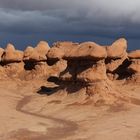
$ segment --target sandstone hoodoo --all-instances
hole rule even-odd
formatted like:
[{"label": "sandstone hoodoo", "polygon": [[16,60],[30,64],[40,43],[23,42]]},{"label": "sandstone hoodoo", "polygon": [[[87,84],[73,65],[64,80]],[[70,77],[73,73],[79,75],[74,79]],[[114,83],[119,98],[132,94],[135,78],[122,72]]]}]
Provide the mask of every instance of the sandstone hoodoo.
[{"label": "sandstone hoodoo", "polygon": [[26,60],[29,61],[27,60],[32,61],[46,61],[47,59],[47,57],[46,56],[50,48],[47,42],[43,41],[40,41],[38,45],[34,48],[30,46],[26,48],[24,52],[24,56],[23,60],[26,61]]},{"label": "sandstone hoodoo", "polygon": [[34,79],[43,78],[43,76],[47,76],[49,73],[48,71],[49,67],[46,61],[47,61],[47,56],[46,56],[50,48],[47,42],[43,41],[40,41],[35,48],[34,48],[30,46],[29,46],[25,49],[24,54],[23,60],[25,64],[25,68],[28,72],[25,76],[26,79],[31,80],[29,79]]},{"label": "sandstone hoodoo", "polygon": [[19,50],[16,50],[14,46],[12,44],[8,44],[6,48],[4,48],[6,49],[1,51],[4,52],[0,54],[2,54],[1,57],[1,63],[3,67],[3,73],[2,71],[1,76],[3,76],[7,75],[9,77],[18,77],[19,74],[23,72],[24,68],[23,57],[23,52]]},{"label": "sandstone hoodoo", "polygon": [[[106,102],[105,97],[111,98],[112,95],[108,93],[113,91],[113,85],[111,81],[108,78],[106,74],[106,69],[105,60],[107,57],[107,53],[105,47],[99,45],[93,42],[85,42],[80,44],[76,43],[66,42],[67,43],[63,42],[53,46],[48,53],[48,55],[50,60],[56,59],[60,60],[63,59],[67,61],[67,65],[66,69],[62,72],[60,74],[59,79],[60,83],[60,87],[63,87],[63,90],[67,91],[68,94],[72,92],[81,92],[81,89],[85,90],[84,91],[85,96],[90,96],[94,98],[95,103],[102,100],[104,102]],[[57,51],[62,53],[61,57],[54,58],[54,54],[57,54]],[[67,45],[65,47],[64,43],[65,44]]]},{"label": "sandstone hoodoo", "polygon": [[15,49],[15,48],[12,44],[8,44],[4,51],[4,52],[2,56],[2,62],[6,63],[10,62],[8,63],[13,62],[21,62],[23,59],[23,52]]}]

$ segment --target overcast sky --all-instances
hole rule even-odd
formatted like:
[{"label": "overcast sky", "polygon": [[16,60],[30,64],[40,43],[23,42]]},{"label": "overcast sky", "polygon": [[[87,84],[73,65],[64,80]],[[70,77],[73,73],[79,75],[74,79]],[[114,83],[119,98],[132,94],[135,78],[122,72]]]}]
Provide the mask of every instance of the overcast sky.
[{"label": "overcast sky", "polygon": [[106,45],[110,44],[115,40],[120,37],[125,37],[128,41],[129,49],[140,49],[140,13],[140,0],[0,0],[0,46],[4,47],[9,42],[13,43],[17,47],[15,48],[24,49],[28,45],[34,45],[40,40],[46,40],[51,44],[56,41],[64,40],[68,40],[77,42],[90,41],[94,41],[100,44]]}]

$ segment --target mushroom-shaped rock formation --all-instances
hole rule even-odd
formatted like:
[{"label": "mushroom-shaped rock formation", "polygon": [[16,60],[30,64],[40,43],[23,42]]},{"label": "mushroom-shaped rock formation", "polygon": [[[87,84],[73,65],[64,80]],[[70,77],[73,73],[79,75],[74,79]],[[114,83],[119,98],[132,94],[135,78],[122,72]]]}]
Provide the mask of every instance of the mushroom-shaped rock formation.
[{"label": "mushroom-shaped rock formation", "polygon": [[[98,94],[100,94],[99,95],[103,93],[108,94],[108,92],[111,92],[111,85],[110,87],[111,82],[108,78],[106,74],[106,69],[105,60],[107,56],[106,48],[97,44],[93,42],[85,42],[80,44],[69,42],[60,42],[56,44],[49,50],[49,51],[47,55],[48,56],[50,60],[56,59],[58,62],[63,59],[67,61],[67,67],[65,67],[58,77],[59,81],[60,87],[62,86],[64,91],[64,88],[67,93],[82,91],[81,90],[81,89],[85,89],[85,95],[92,96]],[[57,52],[59,52],[59,56],[61,57],[58,57]],[[98,90],[96,90],[96,86],[98,86]],[[109,96],[107,97],[111,96],[113,95],[107,95]],[[100,84],[100,89],[99,87]],[[99,100],[101,99],[100,97]]]},{"label": "mushroom-shaped rock formation", "polygon": [[46,55],[48,52],[48,51],[50,48],[47,42],[43,41],[40,41],[36,47],[34,48],[30,46],[25,49],[24,54],[24,61],[37,61],[35,62],[40,61],[46,61],[47,59]]},{"label": "mushroom-shaped rock formation", "polygon": [[49,57],[47,58],[55,59],[57,60],[62,58],[67,59],[73,59],[77,58],[78,59],[82,59],[84,56],[84,59],[102,59],[107,57],[106,49],[103,47],[93,42],[87,42],[79,44],[78,43],[66,42],[59,42],[55,44],[54,45],[50,50],[47,55]]},{"label": "mushroom-shaped rock formation", "polygon": [[12,44],[8,44],[2,56],[2,62],[6,63],[11,62],[21,62],[23,59],[23,52],[18,50],[15,50],[15,48]]}]

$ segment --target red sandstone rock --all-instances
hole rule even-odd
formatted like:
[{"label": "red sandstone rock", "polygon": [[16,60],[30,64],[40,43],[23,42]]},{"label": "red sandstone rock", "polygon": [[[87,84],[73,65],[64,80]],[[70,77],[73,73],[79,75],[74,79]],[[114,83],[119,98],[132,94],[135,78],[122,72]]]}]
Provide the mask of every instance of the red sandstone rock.
[{"label": "red sandstone rock", "polygon": [[47,55],[50,59],[62,59],[60,58],[69,59],[73,59],[77,58],[82,59],[103,59],[107,57],[106,49],[103,47],[93,42],[87,42],[79,44],[70,42],[59,42],[55,44],[54,45],[49,51]]},{"label": "red sandstone rock", "polygon": [[12,44],[8,44],[2,56],[2,61],[5,62],[19,62],[23,60],[23,52],[18,50],[15,50],[14,46]]},{"label": "red sandstone rock", "polygon": [[107,55],[109,59],[110,58],[115,59],[124,57],[125,54],[126,56],[127,45],[127,41],[123,38],[120,39],[116,41],[110,46],[106,47],[107,51]]},{"label": "red sandstone rock", "polygon": [[132,64],[128,67],[129,71],[136,73],[140,73],[140,59],[136,60],[138,59],[132,59]]},{"label": "red sandstone rock", "polygon": [[132,52],[128,53],[128,57],[131,59],[140,59],[140,50],[136,50],[134,51],[130,51]]},{"label": "red sandstone rock", "polygon": [[47,57],[46,56],[50,48],[49,47],[48,43],[44,41],[43,41],[39,42],[39,44],[34,48],[29,46],[29,48],[28,46],[24,52],[24,60],[25,60],[28,61],[26,60],[35,61],[43,61],[47,60]]},{"label": "red sandstone rock", "polygon": [[0,48],[0,62],[2,58],[1,58],[4,52],[4,49],[2,48]]}]

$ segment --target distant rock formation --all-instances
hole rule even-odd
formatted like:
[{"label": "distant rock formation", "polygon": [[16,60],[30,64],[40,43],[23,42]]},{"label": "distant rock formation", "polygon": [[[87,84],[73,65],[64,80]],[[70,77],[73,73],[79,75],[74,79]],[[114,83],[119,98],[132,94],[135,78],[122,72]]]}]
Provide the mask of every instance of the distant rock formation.
[{"label": "distant rock formation", "polygon": [[[75,92],[79,91],[79,93],[82,88],[85,90],[85,94],[94,98],[93,101],[97,102],[97,101],[101,100],[106,101],[105,98],[107,97],[113,99],[114,97],[110,94],[109,93],[114,91],[113,83],[108,79],[107,75],[107,71],[105,61],[108,58],[106,48],[107,47],[101,46],[93,42],[85,42],[80,44],[76,43],[66,42],[58,42],[50,49],[47,55],[49,59],[53,61],[54,60],[58,61],[58,62],[63,59],[67,61],[67,65],[66,69],[62,72],[60,74],[58,78],[60,82],[59,83],[68,94],[72,92],[72,91],[68,89],[73,89],[73,93],[75,90]],[[58,54],[57,56],[57,52],[59,52]]]},{"label": "distant rock formation", "polygon": [[[136,83],[140,83],[140,50],[138,50],[127,53],[127,40],[123,38],[116,40],[111,46],[102,46],[92,42],[75,43],[71,42],[57,42],[52,45],[52,47],[49,47],[48,43],[44,41],[40,41],[35,48],[28,46],[23,52],[15,49],[15,48],[12,44],[8,44],[5,49],[0,48],[0,78],[18,78],[21,80],[27,80],[42,79],[46,80],[50,77],[54,77],[58,80],[57,84],[69,94],[69,93],[77,91],[81,91],[82,88],[85,94],[92,97],[96,98],[96,101],[101,100],[107,101],[115,97],[110,93],[115,93],[116,91],[113,80],[119,80],[132,81]],[[73,90],[69,90],[69,87],[73,88]]]}]

